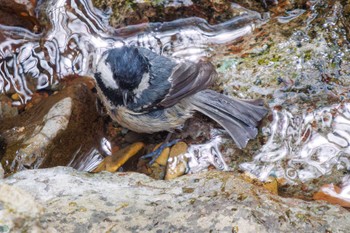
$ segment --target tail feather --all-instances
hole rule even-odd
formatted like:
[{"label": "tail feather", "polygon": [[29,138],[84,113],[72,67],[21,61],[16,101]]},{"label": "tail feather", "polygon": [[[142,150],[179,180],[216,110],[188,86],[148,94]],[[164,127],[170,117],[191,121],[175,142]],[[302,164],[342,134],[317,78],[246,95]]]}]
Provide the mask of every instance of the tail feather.
[{"label": "tail feather", "polygon": [[211,90],[206,90],[199,92],[193,96],[192,103],[195,107],[196,110],[211,118],[220,124],[224,128],[226,129],[239,148],[244,148],[250,139],[255,138],[258,132],[256,128],[259,122],[266,114],[268,110],[263,105],[263,101],[257,100],[247,101],[231,98],[229,97]]}]

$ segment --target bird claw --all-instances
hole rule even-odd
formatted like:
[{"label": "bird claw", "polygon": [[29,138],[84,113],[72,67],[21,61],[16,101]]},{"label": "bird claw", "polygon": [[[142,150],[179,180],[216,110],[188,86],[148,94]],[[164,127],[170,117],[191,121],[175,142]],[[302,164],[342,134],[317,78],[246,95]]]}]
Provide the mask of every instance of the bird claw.
[{"label": "bird claw", "polygon": [[181,140],[179,139],[177,139],[170,142],[162,143],[160,147],[154,151],[145,155],[144,155],[140,158],[143,159],[152,158],[150,162],[149,161],[149,165],[152,165],[161,154],[163,150],[167,147],[170,147],[176,144]]}]

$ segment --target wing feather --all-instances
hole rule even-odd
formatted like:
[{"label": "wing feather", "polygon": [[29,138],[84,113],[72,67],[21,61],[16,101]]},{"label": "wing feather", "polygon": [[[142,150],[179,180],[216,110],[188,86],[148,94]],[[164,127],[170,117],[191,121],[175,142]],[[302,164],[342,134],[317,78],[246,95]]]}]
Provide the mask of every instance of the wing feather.
[{"label": "wing feather", "polygon": [[196,63],[188,61],[180,63],[176,63],[174,60],[157,54],[145,48],[138,48],[139,52],[148,60],[150,71],[149,87],[143,91],[136,101],[128,106],[130,108],[137,112],[143,112],[157,109],[170,107],[176,104],[184,98],[192,95],[200,91],[208,88],[214,81],[217,75],[215,68],[210,62],[202,61]]},{"label": "wing feather", "polygon": [[190,96],[200,91],[208,88],[214,81],[217,75],[214,66],[208,62],[201,61],[197,63],[188,62],[180,64],[174,71],[168,80],[171,80],[171,86],[168,93],[164,98],[159,104],[160,106],[165,107],[169,107],[174,105],[182,99],[186,97]]}]

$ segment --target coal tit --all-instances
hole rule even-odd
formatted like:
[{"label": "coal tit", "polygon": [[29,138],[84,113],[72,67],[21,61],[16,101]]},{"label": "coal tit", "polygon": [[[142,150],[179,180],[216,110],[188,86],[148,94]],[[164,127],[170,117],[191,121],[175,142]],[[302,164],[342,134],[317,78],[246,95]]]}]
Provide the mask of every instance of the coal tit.
[{"label": "coal tit", "polygon": [[160,131],[171,131],[182,126],[187,119],[191,117],[195,111],[202,113],[219,123],[228,132],[239,148],[244,148],[249,140],[255,138],[257,134],[257,126],[259,122],[267,113],[262,101],[248,101],[232,98],[214,91],[207,89],[215,80],[217,74],[214,67],[210,62],[202,61],[195,63],[190,61],[178,62],[170,58],[159,55],[145,48],[130,46],[125,46],[118,48],[114,48],[103,53],[96,67],[95,76],[97,92],[112,119],[122,126],[139,133],[152,133]]}]

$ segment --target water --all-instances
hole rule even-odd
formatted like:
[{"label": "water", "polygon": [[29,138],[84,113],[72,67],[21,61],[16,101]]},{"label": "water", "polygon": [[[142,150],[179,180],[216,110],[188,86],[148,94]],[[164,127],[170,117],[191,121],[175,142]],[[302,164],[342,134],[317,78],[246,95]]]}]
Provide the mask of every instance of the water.
[{"label": "water", "polygon": [[208,45],[219,44],[224,44],[251,33],[255,27],[265,22],[258,13],[242,9],[241,15],[219,25],[209,25],[205,20],[198,18],[191,18],[162,23],[155,23],[130,26],[116,30],[108,26],[108,15],[92,7],[91,2],[87,0],[71,1],[61,0],[57,1],[50,1],[42,5],[45,9],[40,9],[41,14],[40,18],[47,18],[49,22],[45,30],[39,35],[22,28],[0,25],[0,33],[6,39],[0,43],[0,89],[1,93],[14,92],[20,94],[20,101],[12,103],[16,105],[25,104],[30,100],[32,93],[37,89],[48,88],[69,74],[92,75],[96,62],[104,51],[109,48],[120,46],[124,44],[146,47],[164,55],[172,56],[182,59],[197,59],[202,56],[208,56],[213,53]]},{"label": "water", "polygon": [[[306,16],[304,12],[303,22],[293,32],[288,39],[271,47],[269,54],[259,57],[260,66],[254,67],[256,72],[252,72],[252,67],[239,67],[234,64],[235,76],[231,84],[235,86],[239,85],[247,86],[249,95],[253,96],[259,93],[272,96],[268,104],[272,110],[269,124],[262,128],[262,134],[265,140],[261,148],[255,152],[252,160],[241,164],[240,168],[264,181],[274,177],[281,181],[281,185],[292,186],[285,195],[300,195],[300,187],[307,187],[309,193],[317,190],[321,187],[313,184],[340,184],[342,191],[336,194],[334,190],[332,192],[323,187],[324,191],[330,193],[335,197],[348,201],[347,192],[349,185],[347,174],[350,168],[350,155],[349,138],[350,116],[349,93],[350,61],[349,42],[346,32],[346,25],[340,23],[344,19],[342,13],[342,7],[339,2],[326,9],[324,1],[317,1]],[[249,75],[254,77],[249,80],[259,80],[262,85],[249,85],[246,79],[237,79]],[[279,17],[278,21],[284,24],[291,18]],[[325,19],[323,24],[318,24],[320,19]]]},{"label": "water", "polygon": [[192,145],[189,147],[188,152],[184,155],[188,160],[188,173],[194,173],[202,171],[206,169],[211,165],[215,167],[216,169],[225,171],[229,171],[230,169],[226,163],[224,158],[219,148],[223,140],[220,136],[216,136],[210,141],[204,144]]},{"label": "water", "polygon": [[350,169],[350,103],[333,105],[329,107],[322,108],[310,113],[305,112],[303,115],[296,115],[285,110],[281,111],[273,111],[273,121],[269,127],[265,129],[264,134],[269,135],[268,141],[254,158],[254,161],[247,163],[241,165],[242,169],[251,171],[262,180],[266,180],[270,176],[285,178],[289,183],[300,182],[305,182],[331,173],[334,168],[339,169]]},{"label": "water", "polygon": [[[91,2],[87,0],[71,1],[58,0],[60,1],[47,1],[37,8],[38,18],[47,22],[42,32],[39,35],[24,28],[0,25],[0,34],[4,39],[0,44],[0,93],[6,94],[19,93],[19,100],[11,102],[14,106],[26,104],[36,90],[49,89],[54,86],[68,75],[72,74],[93,76],[94,66],[103,52],[109,48],[121,46],[126,44],[146,47],[160,54],[178,59],[184,59],[197,60],[204,55],[208,57],[215,53],[213,45],[223,45],[231,42],[250,33],[257,27],[266,22],[258,13],[234,5],[240,13],[237,17],[217,25],[209,25],[205,20],[198,18],[181,19],[170,22],[133,25],[124,28],[114,29],[108,25],[109,15],[93,7]],[[79,149],[75,152],[69,165],[81,170],[93,170],[100,161],[108,154],[100,148],[92,148],[90,152],[82,154]],[[10,170],[15,170],[33,167],[39,167],[43,158],[37,160],[38,155],[27,156],[19,149]],[[101,145],[105,139],[101,138]]]}]

